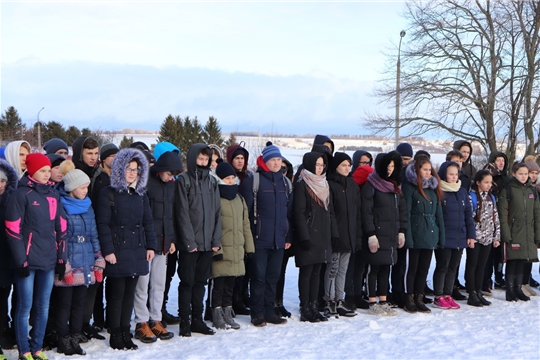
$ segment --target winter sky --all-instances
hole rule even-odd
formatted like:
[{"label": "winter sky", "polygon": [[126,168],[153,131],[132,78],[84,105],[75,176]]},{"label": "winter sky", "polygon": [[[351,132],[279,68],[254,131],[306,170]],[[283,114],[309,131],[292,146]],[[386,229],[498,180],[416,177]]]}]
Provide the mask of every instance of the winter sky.
[{"label": "winter sky", "polygon": [[66,125],[114,130],[126,127],[157,130],[167,114],[196,117],[204,123],[210,116],[216,116],[224,131],[239,130],[275,131],[285,133],[365,133],[359,122],[365,111],[384,110],[370,94],[386,60],[383,51],[396,51],[400,31],[407,26],[400,14],[406,5],[402,2],[275,2],[271,3],[249,2],[88,2],[70,1],[1,2],[1,110],[14,105],[26,124],[33,124],[41,107],[40,121],[54,120]]}]

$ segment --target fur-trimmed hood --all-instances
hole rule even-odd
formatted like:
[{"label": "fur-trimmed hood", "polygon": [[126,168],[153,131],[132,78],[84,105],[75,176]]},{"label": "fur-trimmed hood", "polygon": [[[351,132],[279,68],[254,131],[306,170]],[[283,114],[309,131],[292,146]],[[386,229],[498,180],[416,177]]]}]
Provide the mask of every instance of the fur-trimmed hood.
[{"label": "fur-trimmed hood", "polygon": [[128,192],[128,185],[126,182],[126,177],[125,172],[130,161],[136,161],[140,170],[139,176],[136,183],[135,192],[140,195],[142,195],[146,192],[146,188],[149,172],[149,166],[146,157],[141,150],[134,148],[126,148],[120,150],[116,155],[111,166],[110,187],[119,192]]},{"label": "fur-trimmed hood", "polygon": [[[389,181],[394,180],[398,186],[402,184],[402,171],[403,165],[401,155],[396,151],[392,151],[388,153],[382,153],[378,154],[375,160],[375,170],[379,177],[384,180]],[[390,177],[388,177],[387,172],[388,165],[393,161],[394,163],[394,170]]]},{"label": "fur-trimmed hood", "polygon": [[18,182],[18,176],[16,171],[6,160],[0,159],[0,170],[5,173],[8,179],[6,185],[5,191],[0,197],[0,206],[4,206],[12,193],[16,190]]}]

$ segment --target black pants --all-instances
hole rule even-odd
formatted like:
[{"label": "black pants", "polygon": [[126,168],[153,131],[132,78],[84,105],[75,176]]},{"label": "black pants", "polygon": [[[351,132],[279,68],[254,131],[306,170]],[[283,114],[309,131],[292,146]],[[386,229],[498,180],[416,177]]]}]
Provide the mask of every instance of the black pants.
[{"label": "black pants", "polygon": [[8,287],[0,287],[0,338],[4,337],[3,336],[4,328],[8,328],[7,327],[10,321],[9,312],[9,305],[8,301],[12,286]]},{"label": "black pants", "polygon": [[452,294],[457,272],[462,255],[462,250],[444,248],[435,250],[436,266],[433,276],[434,296],[448,295]]},{"label": "black pants", "polygon": [[107,285],[108,291],[106,291],[107,299],[107,319],[111,329],[116,329],[120,328],[124,331],[127,331],[130,327],[130,321],[133,310],[135,289],[138,281],[138,276],[132,277],[107,277]]},{"label": "black pants", "polygon": [[54,310],[55,314],[55,326],[57,331],[60,336],[65,336],[69,334],[76,334],[81,333],[83,322],[83,313],[85,305],[85,301],[88,287],[84,286],[77,286],[73,287],[56,287],[56,309]]},{"label": "black pants", "polygon": [[318,297],[319,288],[320,282],[320,273],[322,264],[315,264],[311,265],[303,266],[299,268],[298,283],[300,301],[303,305],[309,302],[313,302],[317,301]]},{"label": "black pants", "polygon": [[526,262],[526,260],[508,260],[506,264],[506,277],[508,277],[516,275],[522,275],[524,270],[524,266]]},{"label": "black pants", "polygon": [[405,284],[405,293],[410,294],[423,294],[430,266],[433,253],[433,250],[429,249],[407,249],[406,259]]},{"label": "black pants", "polygon": [[491,247],[490,254],[486,263],[484,278],[483,288],[487,290],[487,288],[493,288],[492,279],[493,272],[495,275],[495,280],[500,283],[503,278],[503,269],[504,263],[502,262],[503,256],[503,244],[497,248]]},{"label": "black pants", "polygon": [[368,297],[387,296],[388,292],[389,285],[389,281],[390,265],[368,265],[367,277]]},{"label": "black pants", "polygon": [[524,264],[523,275],[523,285],[527,285],[529,284],[532,270],[532,262],[527,262]]},{"label": "black pants", "polygon": [[98,284],[97,282],[92,285],[88,286],[88,290],[87,292],[85,305],[83,313],[83,323],[85,324],[89,324],[93,314],[94,310],[94,306],[96,299],[99,283]]},{"label": "black pants", "polygon": [[232,302],[233,290],[235,283],[236,277],[232,276],[228,276],[224,277],[218,277],[212,279],[212,286],[210,292],[211,304],[211,308],[232,306]]},{"label": "black pants", "polygon": [[475,243],[474,248],[467,248],[467,253],[465,274],[466,288],[468,293],[475,291],[482,291],[484,280],[484,274],[486,266],[491,250],[492,245],[483,245],[479,243]]},{"label": "black pants", "polygon": [[184,320],[188,320],[190,315],[195,319],[202,319],[203,309],[203,304],[206,284],[211,272],[213,251],[199,251],[190,253],[185,251],[179,251],[178,274],[180,278],[179,297],[180,317]]},{"label": "black pants", "polygon": [[[164,293],[163,304],[163,310],[166,310],[166,306],[168,299],[170,288],[171,283],[174,276],[177,272],[178,255],[179,251],[167,255],[167,261],[166,280]],[[178,291],[177,296],[179,293],[180,285],[178,287]]]},{"label": "black pants", "polygon": [[94,321],[93,322],[94,326],[104,327],[105,323],[105,310],[104,297],[105,281],[97,283],[96,294],[94,303],[93,316]]},{"label": "black pants", "polygon": [[392,266],[391,271],[391,277],[392,293],[395,294],[404,293],[404,276],[406,265],[406,254],[407,250],[405,248],[397,249],[398,258],[396,263]]},{"label": "black pants", "polygon": [[362,296],[362,291],[364,280],[364,276],[365,262],[362,255],[361,251],[358,251],[351,254],[348,265],[345,283],[345,291],[346,297],[355,296]]},{"label": "black pants", "polygon": [[285,281],[285,277],[287,265],[290,257],[294,256],[294,249],[290,248],[286,250],[285,249],[281,269],[280,277],[277,283],[276,292],[276,300],[282,302],[283,300]]}]

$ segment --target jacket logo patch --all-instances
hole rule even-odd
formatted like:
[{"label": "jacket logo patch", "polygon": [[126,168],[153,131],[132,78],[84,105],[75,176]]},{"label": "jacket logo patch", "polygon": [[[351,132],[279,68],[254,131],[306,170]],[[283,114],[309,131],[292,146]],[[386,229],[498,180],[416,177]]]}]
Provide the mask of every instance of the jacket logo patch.
[{"label": "jacket logo patch", "polygon": [[511,246],[511,250],[520,250],[520,244],[512,244]]},{"label": "jacket logo patch", "polygon": [[39,206],[40,205],[35,199],[31,205],[34,206]]},{"label": "jacket logo patch", "polygon": [[530,199],[534,199],[534,194],[529,194],[528,197]]}]

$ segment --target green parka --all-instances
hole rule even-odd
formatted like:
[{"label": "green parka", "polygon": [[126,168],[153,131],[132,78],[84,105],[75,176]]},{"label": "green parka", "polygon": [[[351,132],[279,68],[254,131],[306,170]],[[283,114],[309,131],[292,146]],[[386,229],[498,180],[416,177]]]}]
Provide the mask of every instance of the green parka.
[{"label": "green parka", "polygon": [[244,258],[246,253],[254,253],[255,249],[250,225],[248,209],[244,200],[238,195],[232,200],[221,197],[221,220],[222,226],[221,249],[214,253],[215,256],[223,253],[223,260],[213,261],[212,266],[212,277],[237,276],[241,276],[245,274]]},{"label": "green parka", "polygon": [[[520,183],[516,178],[512,178],[507,187],[503,187],[499,194],[498,203],[501,231],[501,238],[506,248],[506,256],[507,260],[526,260],[530,262],[538,262],[537,247],[540,243],[540,204],[535,193],[530,185],[530,180],[525,184]],[[508,186],[512,192],[510,196],[507,193]],[[510,197],[510,203],[507,201]]]}]

